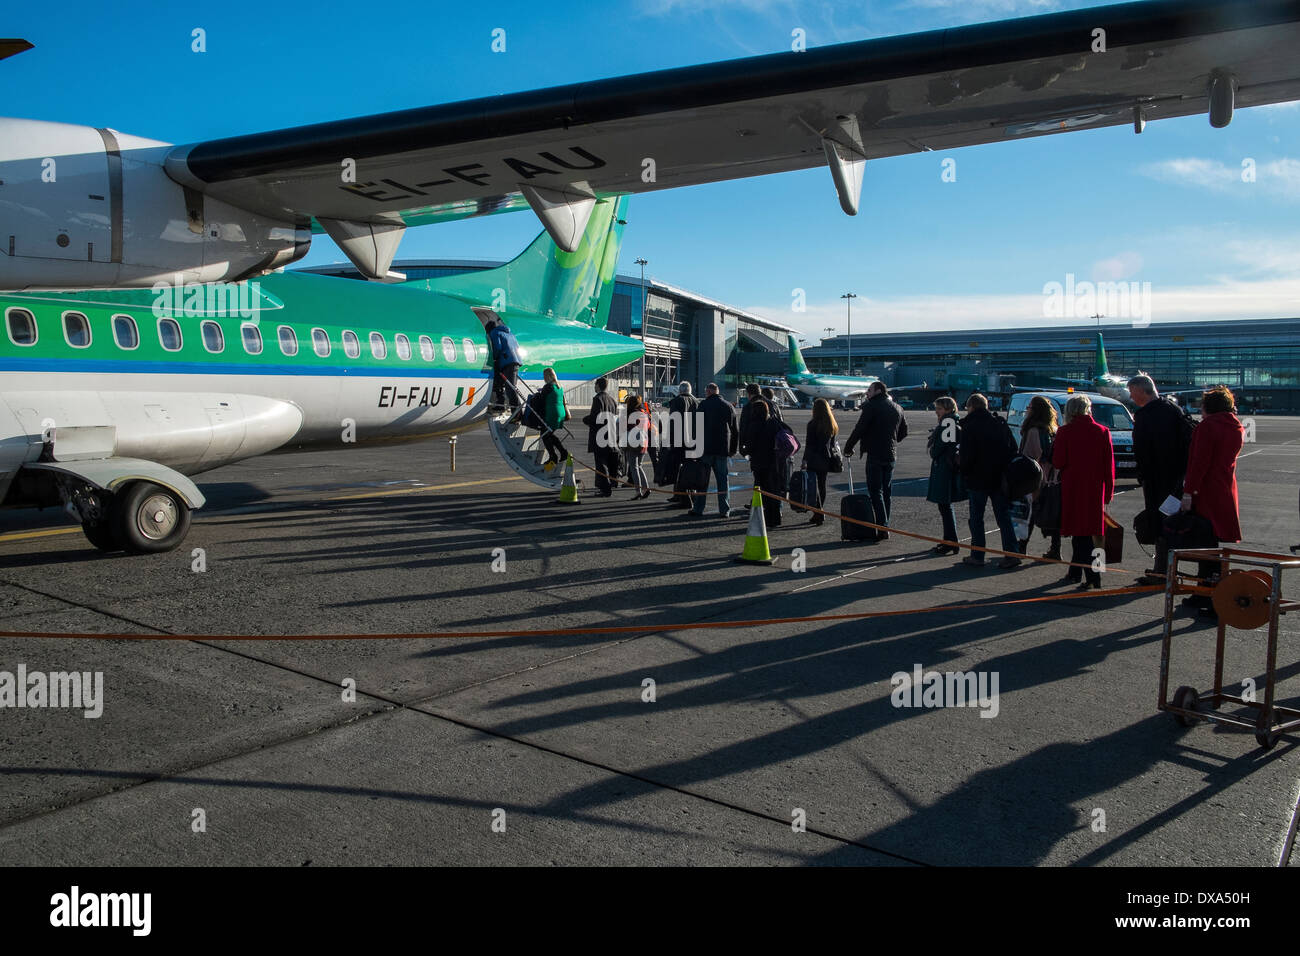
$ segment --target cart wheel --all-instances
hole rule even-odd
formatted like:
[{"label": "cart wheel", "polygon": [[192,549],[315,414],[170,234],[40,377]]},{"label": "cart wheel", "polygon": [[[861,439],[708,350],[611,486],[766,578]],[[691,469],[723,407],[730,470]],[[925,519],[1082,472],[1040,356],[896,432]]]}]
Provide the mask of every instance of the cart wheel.
[{"label": "cart wheel", "polygon": [[1265,750],[1271,750],[1279,740],[1281,734],[1276,730],[1272,729],[1272,711],[1261,711],[1256,723],[1255,737],[1260,747]]},{"label": "cart wheel", "polygon": [[[1171,702],[1172,706],[1190,711],[1196,711],[1198,708],[1199,694],[1194,688],[1187,686],[1181,686],[1174,692]],[[1197,719],[1180,713],[1173,714],[1182,726],[1189,727],[1197,723]]]}]

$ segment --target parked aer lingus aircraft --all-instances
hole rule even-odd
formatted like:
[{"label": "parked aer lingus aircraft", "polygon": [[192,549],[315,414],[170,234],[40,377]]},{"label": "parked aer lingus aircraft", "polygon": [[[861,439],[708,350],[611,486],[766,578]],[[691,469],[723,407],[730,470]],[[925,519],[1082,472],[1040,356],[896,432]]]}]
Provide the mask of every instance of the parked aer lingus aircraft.
[{"label": "parked aer lingus aircraft", "polygon": [[[827,165],[842,210],[858,212],[866,160],[1126,124],[1141,133],[1147,121],[1203,113],[1214,127],[1228,126],[1235,108],[1300,99],[1300,0],[1152,0],[821,47],[760,56],[176,146],[107,129],[21,119],[0,120],[0,290],[150,287],[155,281],[241,281],[304,256],[314,232],[327,232],[368,278],[401,280],[389,270],[406,226],[531,207],[561,249],[576,250],[597,198]],[[92,82],[94,62],[47,64],[65,83]],[[41,57],[23,40],[0,40],[0,56]]]},{"label": "parked aer lingus aircraft", "polygon": [[[788,333],[789,360],[784,382],[788,387],[816,398],[824,398],[828,400],[857,400],[865,397],[868,387],[879,379],[875,377],[835,376],[810,372],[804,361],[795,336]],[[923,390],[928,387],[925,382],[919,385],[891,389],[890,392],[902,392],[916,389]]]},{"label": "parked aer lingus aircraft", "polygon": [[[4,507],[62,506],[82,525],[88,539],[103,550],[166,551],[179,545],[204,497],[188,476],[270,451],[431,437],[463,429],[487,417],[492,375],[485,325],[503,317],[520,343],[524,389],[540,380],[543,367],[553,367],[563,385],[586,381],[641,357],[640,341],[605,331],[627,197],[597,202],[575,253],[563,252],[543,233],[516,259],[498,269],[390,286],[307,274],[275,274],[237,288],[234,306],[212,294],[222,286],[196,285],[180,294],[144,290],[0,295],[5,330],[0,339],[0,499]],[[515,470],[544,482],[559,482],[559,470],[544,478],[504,415],[489,422],[498,448]]]}]

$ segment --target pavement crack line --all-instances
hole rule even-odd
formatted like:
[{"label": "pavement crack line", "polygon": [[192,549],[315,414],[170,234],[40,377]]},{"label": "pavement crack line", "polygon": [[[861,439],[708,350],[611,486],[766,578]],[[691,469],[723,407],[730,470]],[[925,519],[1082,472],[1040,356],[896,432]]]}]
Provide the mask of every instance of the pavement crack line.
[{"label": "pavement crack line", "polygon": [[[788,821],[763,811],[664,782],[528,739],[504,733],[446,713],[422,708],[421,704],[446,694],[435,695],[406,702],[357,687],[357,694],[388,705],[351,716],[347,720],[333,722],[177,770],[141,776],[137,781],[77,800],[50,807],[0,823],[0,833],[29,820],[51,815],[129,791],[135,788],[208,769],[253,754],[273,750],[321,733],[326,733],[402,710],[418,714],[608,773],[682,795],[755,818],[788,826]],[[333,680],[234,648],[225,647],[212,642],[198,640],[189,642],[316,681],[336,690],[338,686]],[[870,845],[861,841],[809,826],[807,831],[828,840],[919,866],[930,866],[923,861]],[[648,631],[600,647],[587,649],[525,670],[533,670],[657,633]],[[118,615],[112,617],[165,635],[173,632]],[[65,602],[100,614],[93,606]]]}]

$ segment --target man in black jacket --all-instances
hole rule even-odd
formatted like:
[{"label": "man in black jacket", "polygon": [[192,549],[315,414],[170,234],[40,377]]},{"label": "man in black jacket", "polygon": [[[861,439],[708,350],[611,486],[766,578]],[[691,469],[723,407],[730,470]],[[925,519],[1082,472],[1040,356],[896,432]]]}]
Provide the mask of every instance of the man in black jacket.
[{"label": "man in black jacket", "polygon": [[[892,474],[897,456],[897,443],[907,436],[908,430],[902,409],[890,398],[883,382],[875,381],[868,387],[867,400],[860,417],[844,448],[844,456],[851,456],[860,441],[862,452],[866,457],[866,481],[876,524],[888,527],[892,498]],[[887,531],[877,531],[876,540],[886,540],[889,536]]]},{"label": "man in black jacket", "polygon": [[[711,470],[716,483],[720,516],[727,517],[730,512],[728,481],[729,459],[736,454],[739,443],[739,432],[735,407],[720,396],[717,383],[709,383],[706,387],[706,397],[698,407],[703,416],[704,432],[702,446],[703,454],[701,461]],[[707,496],[707,482],[701,493],[695,496],[693,508],[688,514],[695,517],[703,517]]]},{"label": "man in black jacket", "polygon": [[[662,447],[660,453],[661,473],[655,484],[674,484],[686,456],[687,436],[695,427],[695,414],[700,403],[692,393],[691,383],[683,381],[679,386],[678,393],[668,404],[670,417],[661,437]],[[675,506],[690,506],[690,499],[682,495],[674,494],[667,503]],[[700,441],[699,437],[692,434],[692,441]]]},{"label": "man in black jacket", "polygon": [[[1191,427],[1180,409],[1169,400],[1160,398],[1153,380],[1147,374],[1139,373],[1128,382],[1129,395],[1138,409],[1134,416],[1133,445],[1138,475],[1142,488],[1145,509],[1158,528],[1163,528],[1163,517],[1159,512],[1160,506],[1168,496],[1181,497],[1181,489],[1187,465]],[[1153,572],[1138,579],[1141,584],[1163,583],[1166,574],[1168,544],[1161,534],[1156,540]]]},{"label": "man in black jacket", "polygon": [[617,437],[618,410],[615,399],[607,393],[608,381],[604,376],[595,381],[596,391],[589,414],[582,419],[589,429],[587,451],[593,455],[593,467],[597,470],[594,481],[597,496],[610,497],[613,493],[612,481],[617,478],[619,451]]},{"label": "man in black jacket", "polygon": [[[1000,531],[1003,552],[1019,553],[1019,546],[1009,508],[1009,501],[1002,491],[1002,479],[1007,465],[1016,453],[1017,443],[1005,420],[994,416],[989,410],[986,397],[976,392],[966,402],[967,415],[962,419],[958,452],[961,471],[969,493],[969,524],[974,548],[983,548],[986,542],[984,522],[985,506],[991,501],[996,522]],[[974,551],[963,559],[964,564],[982,567],[986,561],[983,551]],[[1019,558],[1005,556],[997,563],[1000,568],[1013,568],[1021,563]]]},{"label": "man in black jacket", "polygon": [[[771,407],[761,395],[760,387],[755,383],[748,383],[746,387],[746,402],[739,415],[739,453],[748,457],[752,457],[758,431],[762,424],[755,415],[758,404],[768,405],[770,417]],[[750,504],[746,503],[745,507],[749,508]],[[756,477],[754,483],[759,483]],[[751,462],[751,472],[753,467]]]}]

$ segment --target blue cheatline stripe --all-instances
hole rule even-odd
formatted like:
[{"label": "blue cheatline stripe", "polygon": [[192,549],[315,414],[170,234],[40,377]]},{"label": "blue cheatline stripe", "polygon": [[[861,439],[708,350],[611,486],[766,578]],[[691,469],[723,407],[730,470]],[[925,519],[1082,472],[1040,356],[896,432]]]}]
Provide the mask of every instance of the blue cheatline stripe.
[{"label": "blue cheatline stripe", "polygon": [[[5,356],[0,358],[0,371],[73,372],[164,374],[282,375],[287,376],[384,377],[410,376],[418,378],[439,377],[452,378],[481,377],[487,381],[493,374],[480,368],[451,369],[422,366],[410,363],[389,367],[259,365],[218,362],[184,362],[49,358]],[[541,372],[519,374],[520,379],[541,381]],[[585,383],[590,377],[561,375],[562,380]]]}]

